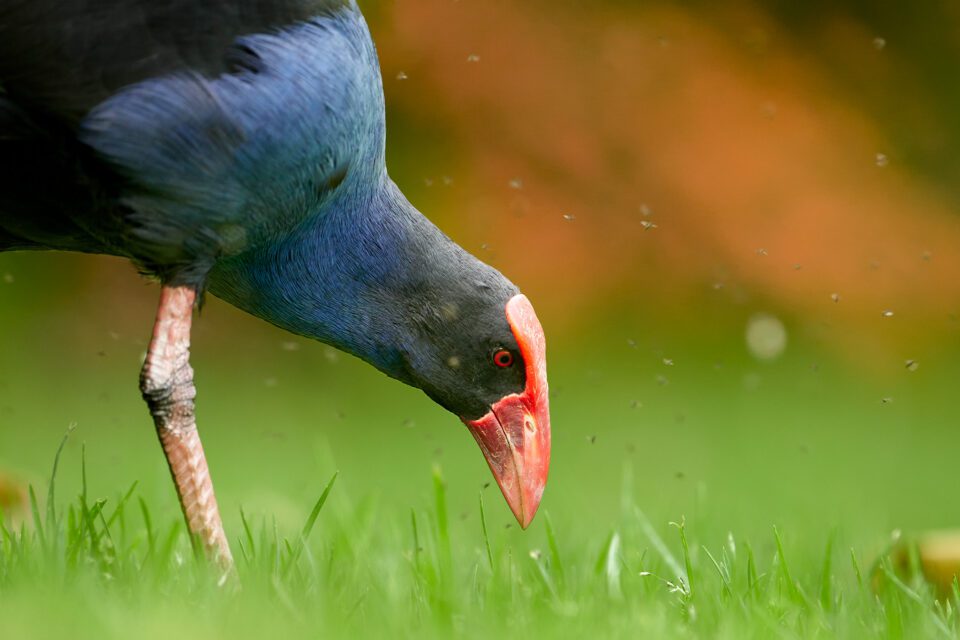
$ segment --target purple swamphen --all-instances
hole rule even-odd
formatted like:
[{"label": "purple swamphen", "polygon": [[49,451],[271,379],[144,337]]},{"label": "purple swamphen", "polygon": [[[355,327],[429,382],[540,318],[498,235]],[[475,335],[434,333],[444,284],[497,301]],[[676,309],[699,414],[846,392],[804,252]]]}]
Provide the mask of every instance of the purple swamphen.
[{"label": "purple swamphen", "polygon": [[354,0],[0,0],[0,251],[52,249],[124,256],[162,283],[158,312],[140,382],[171,470],[190,531],[224,567],[232,562],[194,417],[194,389],[189,350],[192,310],[205,291],[290,332],[323,341],[365,360],[388,375],[418,388],[461,419],[476,439],[515,517],[526,528],[538,508],[549,470],[550,438],[544,335],[531,304],[510,281],[453,243],[406,200],[386,173],[384,100],[377,56],[367,26]]}]

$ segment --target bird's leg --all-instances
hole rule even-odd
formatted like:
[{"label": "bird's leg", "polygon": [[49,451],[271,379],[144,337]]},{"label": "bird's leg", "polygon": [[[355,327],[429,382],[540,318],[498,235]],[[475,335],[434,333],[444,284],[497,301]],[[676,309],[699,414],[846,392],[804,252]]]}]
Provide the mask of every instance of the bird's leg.
[{"label": "bird's leg", "polygon": [[193,307],[197,296],[195,289],[185,286],[163,286],[152,337],[140,378],[140,388],[150,410],[173,477],[190,534],[201,542],[208,554],[224,569],[230,569],[233,561],[221,520],[207,463],[196,425],[194,411],[195,390],[192,369],[189,362],[190,333]]}]

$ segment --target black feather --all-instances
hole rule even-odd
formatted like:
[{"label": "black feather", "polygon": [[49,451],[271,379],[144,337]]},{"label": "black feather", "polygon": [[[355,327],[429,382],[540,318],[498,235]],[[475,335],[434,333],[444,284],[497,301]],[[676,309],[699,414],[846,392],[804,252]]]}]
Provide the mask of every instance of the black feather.
[{"label": "black feather", "polygon": [[252,58],[229,48],[239,36],[267,32],[329,13],[348,4],[347,0],[0,0],[0,87],[14,100],[76,125],[90,109],[124,87],[147,79],[186,70],[210,76],[247,67]]}]

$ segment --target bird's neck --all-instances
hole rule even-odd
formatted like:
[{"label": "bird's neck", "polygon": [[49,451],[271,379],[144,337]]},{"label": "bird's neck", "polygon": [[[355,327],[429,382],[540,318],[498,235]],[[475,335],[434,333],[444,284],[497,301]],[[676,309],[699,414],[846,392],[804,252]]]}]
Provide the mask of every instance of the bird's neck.
[{"label": "bird's neck", "polygon": [[373,189],[362,192],[347,185],[340,197],[280,242],[221,261],[210,274],[209,287],[213,294],[250,313],[291,332],[319,340],[360,357],[393,377],[404,379],[404,351],[416,347],[410,344],[410,304],[416,304],[418,294],[448,287],[479,263],[442,233],[406,200],[394,183],[384,174]]}]

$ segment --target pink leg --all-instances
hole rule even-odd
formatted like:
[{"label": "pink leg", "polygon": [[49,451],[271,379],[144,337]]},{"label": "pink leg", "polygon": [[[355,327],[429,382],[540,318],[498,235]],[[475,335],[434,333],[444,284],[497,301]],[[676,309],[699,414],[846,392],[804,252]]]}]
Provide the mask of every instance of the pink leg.
[{"label": "pink leg", "polygon": [[190,533],[201,541],[209,555],[225,569],[231,568],[233,561],[219,513],[212,482],[195,421],[193,371],[189,362],[190,333],[193,307],[197,291],[187,286],[163,286],[152,338],[140,376],[140,388],[150,410],[174,480]]}]

